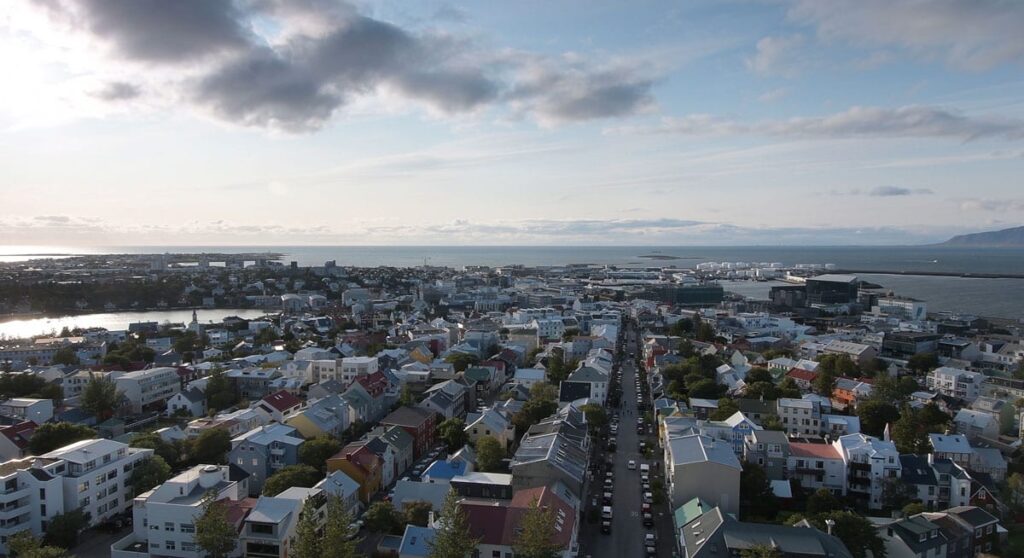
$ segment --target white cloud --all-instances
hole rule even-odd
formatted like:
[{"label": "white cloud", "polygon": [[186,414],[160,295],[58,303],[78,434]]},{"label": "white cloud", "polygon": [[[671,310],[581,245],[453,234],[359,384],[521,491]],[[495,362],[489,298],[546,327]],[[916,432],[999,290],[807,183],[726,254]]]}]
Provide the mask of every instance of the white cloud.
[{"label": "white cloud", "polygon": [[746,60],[747,67],[752,71],[763,76],[795,77],[806,63],[805,46],[806,42],[803,36],[799,35],[781,36],[764,37],[757,42],[755,54]]}]

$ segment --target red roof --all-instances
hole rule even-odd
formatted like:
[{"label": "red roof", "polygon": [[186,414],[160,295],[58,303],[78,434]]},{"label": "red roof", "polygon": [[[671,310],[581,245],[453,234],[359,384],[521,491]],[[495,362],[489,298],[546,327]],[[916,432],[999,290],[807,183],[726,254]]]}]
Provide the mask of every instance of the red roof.
[{"label": "red roof", "polygon": [[388,384],[387,378],[381,370],[368,375],[363,375],[356,378],[356,382],[360,383],[372,397],[378,397],[383,394]]},{"label": "red roof", "polygon": [[507,503],[498,501],[466,499],[459,503],[467,516],[470,532],[472,537],[479,540],[481,544],[496,545],[510,545],[514,537],[506,538],[506,524],[511,510]]},{"label": "red roof", "polygon": [[38,426],[34,421],[24,421],[17,424],[6,426],[0,428],[0,433],[6,437],[20,449],[24,449],[28,447],[29,440]]},{"label": "red roof", "polygon": [[501,501],[481,499],[464,499],[460,503],[467,515],[472,536],[480,539],[482,544],[501,545],[511,545],[515,542],[517,530],[527,510],[535,500],[540,507],[550,509],[554,515],[556,525],[554,542],[564,548],[570,544],[575,520],[575,513],[570,504],[554,493],[550,486],[518,490],[510,501]]},{"label": "red roof", "polygon": [[787,374],[787,376],[792,378],[795,380],[813,381],[816,377],[817,373],[798,368],[792,368]]},{"label": "red roof", "polygon": [[841,459],[841,456],[835,448],[829,444],[822,444],[795,442],[790,442],[790,455],[796,457],[823,459]]},{"label": "red roof", "polygon": [[284,412],[302,404],[302,401],[294,395],[286,391],[282,390],[265,397],[262,401],[279,411]]}]

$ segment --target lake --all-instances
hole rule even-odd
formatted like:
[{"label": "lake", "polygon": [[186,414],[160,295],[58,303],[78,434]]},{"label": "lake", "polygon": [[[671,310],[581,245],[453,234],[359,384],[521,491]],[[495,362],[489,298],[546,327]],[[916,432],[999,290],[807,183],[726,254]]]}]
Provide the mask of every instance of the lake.
[{"label": "lake", "polygon": [[[60,332],[64,327],[73,328],[101,327],[110,330],[125,330],[133,322],[188,323],[192,320],[192,310],[187,309],[176,310],[128,312],[98,313],[66,316],[17,319],[0,322],[0,338],[22,338]],[[246,319],[253,319],[264,315],[268,312],[258,309],[202,309],[197,311],[197,317],[200,323],[220,323],[225,317],[236,316]]]}]

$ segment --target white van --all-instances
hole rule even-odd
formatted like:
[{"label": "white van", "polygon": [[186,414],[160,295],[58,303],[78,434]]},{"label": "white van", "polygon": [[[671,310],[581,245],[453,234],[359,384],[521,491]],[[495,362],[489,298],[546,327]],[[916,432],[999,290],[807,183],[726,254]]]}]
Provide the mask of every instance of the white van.
[{"label": "white van", "polygon": [[601,515],[602,519],[608,519],[608,520],[612,519],[612,510],[611,506],[603,506],[602,508]]},{"label": "white van", "polygon": [[640,471],[643,475],[650,472],[650,468],[648,464],[645,463],[640,465]]}]

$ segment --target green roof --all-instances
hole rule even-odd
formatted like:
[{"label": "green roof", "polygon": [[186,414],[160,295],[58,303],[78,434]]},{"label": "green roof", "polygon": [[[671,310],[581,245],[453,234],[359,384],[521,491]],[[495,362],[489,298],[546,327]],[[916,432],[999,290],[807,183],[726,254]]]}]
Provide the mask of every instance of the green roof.
[{"label": "green roof", "polygon": [[674,520],[675,528],[678,529],[700,516],[714,508],[715,507],[704,501],[699,498],[694,498],[676,509],[674,513]]},{"label": "green roof", "polygon": [[466,369],[464,373],[465,377],[473,379],[479,381],[489,381],[491,377],[491,372],[487,368],[479,367],[471,367]]}]

